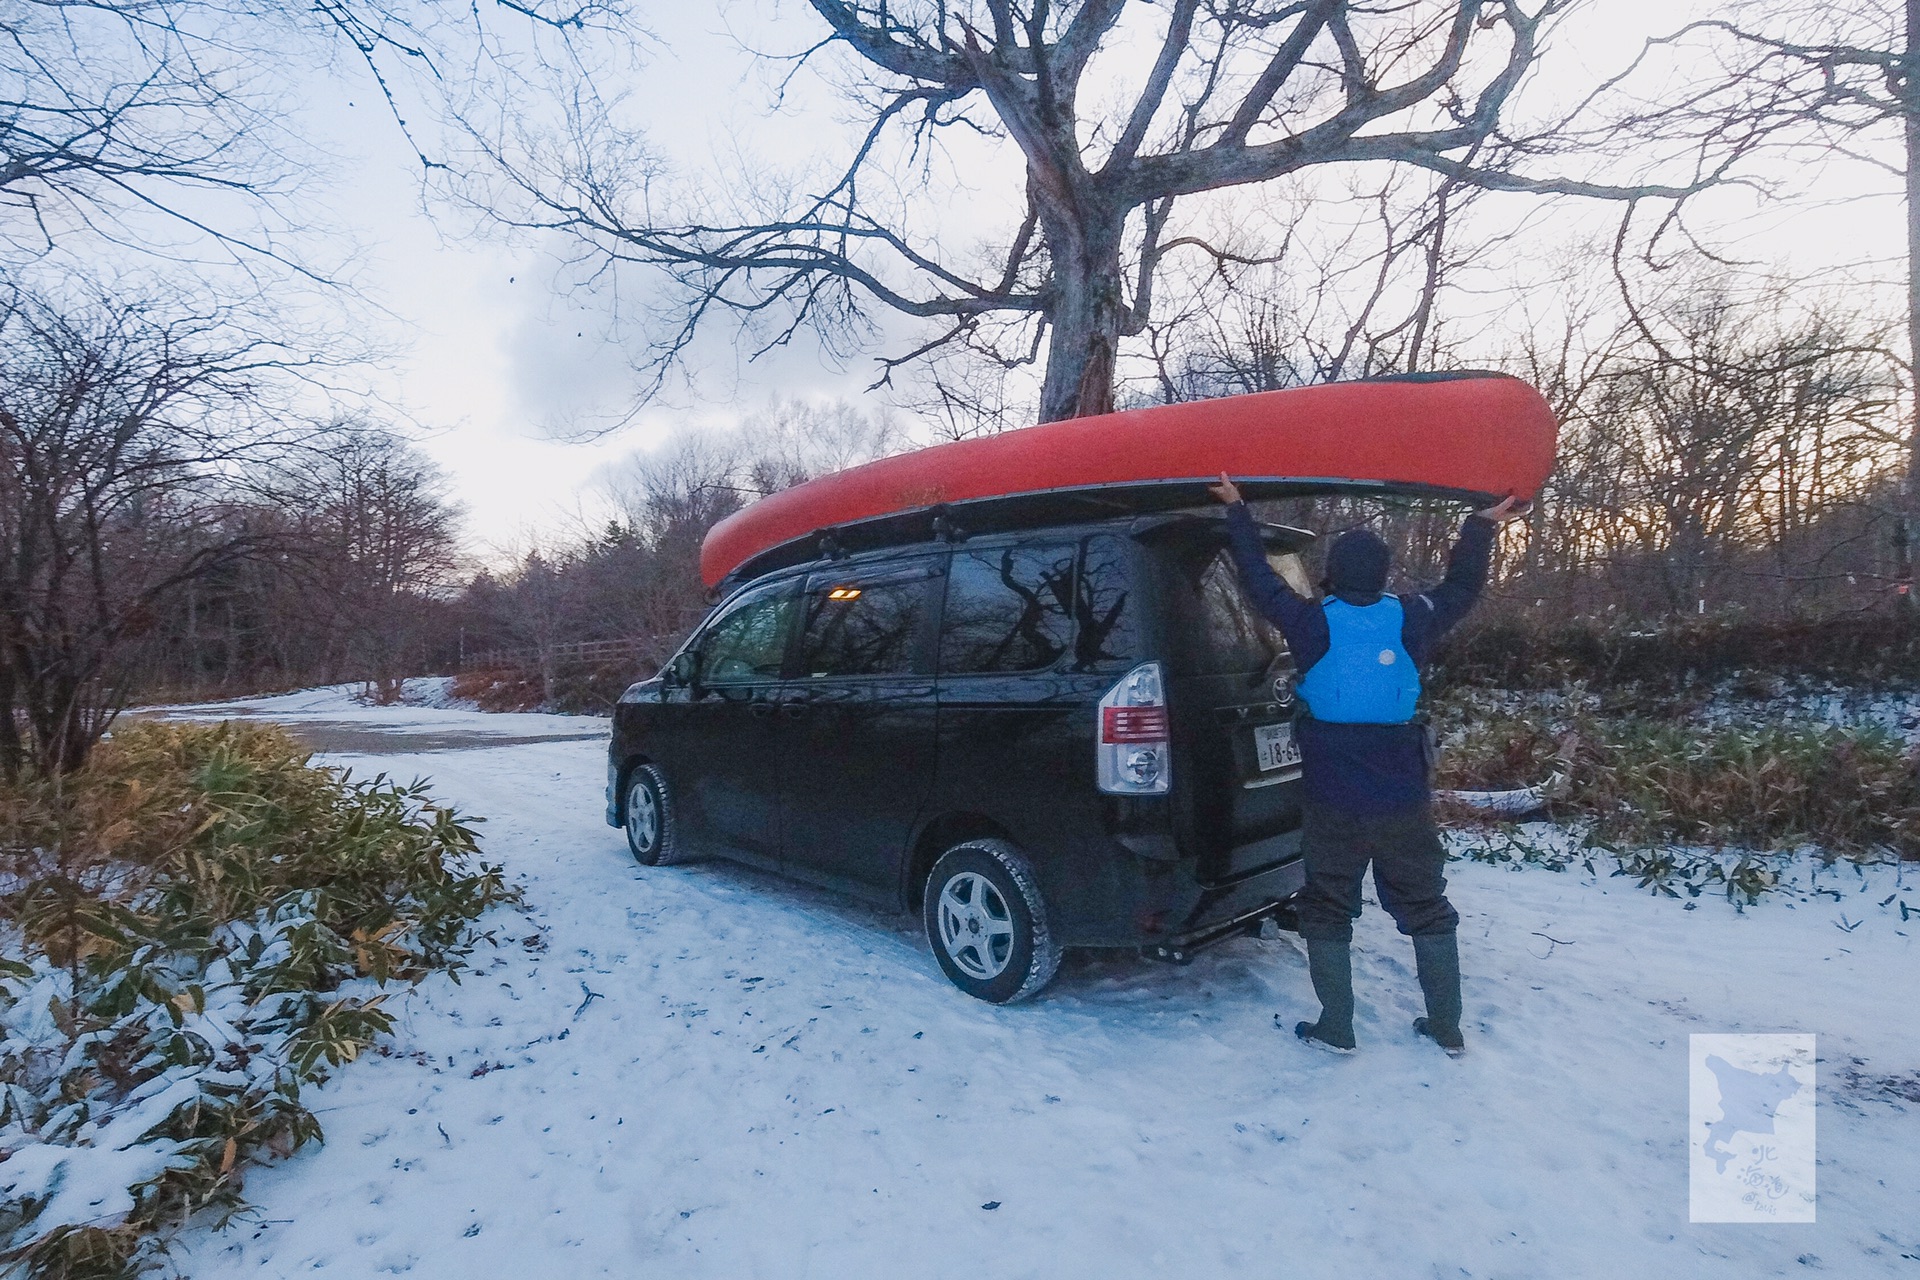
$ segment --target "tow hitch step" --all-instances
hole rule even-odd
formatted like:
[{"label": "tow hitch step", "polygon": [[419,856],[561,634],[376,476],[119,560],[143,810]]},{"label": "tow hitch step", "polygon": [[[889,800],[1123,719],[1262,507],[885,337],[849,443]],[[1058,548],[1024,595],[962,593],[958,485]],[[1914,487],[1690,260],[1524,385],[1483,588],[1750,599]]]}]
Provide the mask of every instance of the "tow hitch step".
[{"label": "tow hitch step", "polygon": [[1293,903],[1289,902],[1272,905],[1174,945],[1156,944],[1141,947],[1141,952],[1147,958],[1179,965],[1188,965],[1199,952],[1234,938],[1258,934],[1266,922],[1271,921],[1281,930],[1297,932],[1298,926]]}]

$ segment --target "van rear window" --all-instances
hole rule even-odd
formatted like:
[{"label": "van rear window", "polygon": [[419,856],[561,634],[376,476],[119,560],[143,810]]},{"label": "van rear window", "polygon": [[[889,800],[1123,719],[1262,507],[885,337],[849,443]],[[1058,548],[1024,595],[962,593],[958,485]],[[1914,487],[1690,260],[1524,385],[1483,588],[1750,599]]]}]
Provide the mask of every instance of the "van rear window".
[{"label": "van rear window", "polygon": [[1117,536],[1102,534],[1086,539],[1075,594],[1075,671],[1086,672],[1131,662],[1136,651],[1134,595],[1129,579],[1127,546]]},{"label": "van rear window", "polygon": [[1186,624],[1178,627],[1187,675],[1259,675],[1287,650],[1279,631],[1255,610],[1242,591],[1232,561],[1224,548],[1211,543],[1180,547],[1168,558],[1175,562],[1174,616]]}]

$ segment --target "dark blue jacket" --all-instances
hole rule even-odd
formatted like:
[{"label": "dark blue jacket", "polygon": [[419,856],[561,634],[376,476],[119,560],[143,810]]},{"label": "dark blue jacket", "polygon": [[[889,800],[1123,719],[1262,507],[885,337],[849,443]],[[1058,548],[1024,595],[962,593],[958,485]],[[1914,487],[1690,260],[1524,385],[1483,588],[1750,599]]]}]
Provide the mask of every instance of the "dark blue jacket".
[{"label": "dark blue jacket", "polygon": [[[1302,715],[1298,728],[1306,790],[1310,801],[1346,811],[1375,814],[1395,812],[1424,804],[1430,797],[1424,724],[1346,724],[1323,722]],[[1329,651],[1329,629],[1322,603],[1297,595],[1269,566],[1257,527],[1243,502],[1228,507],[1229,546],[1244,589],[1256,608],[1282,631],[1300,676]],[[1453,548],[1444,581],[1425,592],[1398,596],[1403,609],[1402,644],[1416,665],[1424,668],[1440,638],[1471,610],[1485,585],[1497,526],[1491,521],[1469,516]],[[1380,596],[1342,597],[1356,605],[1373,604]]]}]

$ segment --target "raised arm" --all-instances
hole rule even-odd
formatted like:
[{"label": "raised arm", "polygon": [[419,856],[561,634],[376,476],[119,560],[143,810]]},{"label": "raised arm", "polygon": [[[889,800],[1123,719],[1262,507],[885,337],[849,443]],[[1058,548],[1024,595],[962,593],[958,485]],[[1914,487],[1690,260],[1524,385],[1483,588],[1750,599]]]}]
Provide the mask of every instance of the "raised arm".
[{"label": "raised arm", "polygon": [[1411,656],[1418,662],[1425,662],[1428,649],[1472,610],[1488,580],[1495,536],[1501,524],[1525,514],[1526,506],[1510,496],[1497,506],[1468,516],[1450,553],[1447,572],[1439,584],[1421,593],[1401,597],[1409,615],[1406,632]]},{"label": "raised arm", "polygon": [[1295,593],[1268,563],[1259,531],[1233,483],[1223,474],[1221,484],[1211,490],[1226,503],[1229,550],[1245,593],[1260,613],[1281,630],[1297,660],[1305,653],[1324,653],[1328,641],[1325,614],[1316,603]]}]

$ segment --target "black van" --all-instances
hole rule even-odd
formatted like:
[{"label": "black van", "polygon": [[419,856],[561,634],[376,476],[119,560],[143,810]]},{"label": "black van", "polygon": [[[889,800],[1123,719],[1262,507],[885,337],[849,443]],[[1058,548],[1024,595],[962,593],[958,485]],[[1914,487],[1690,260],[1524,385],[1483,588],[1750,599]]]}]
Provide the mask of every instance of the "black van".
[{"label": "black van", "polygon": [[[733,859],[921,913],[936,961],[963,992],[994,1003],[1026,998],[1051,980],[1064,947],[1136,948],[1169,960],[1279,917],[1301,886],[1299,755],[1293,740],[1293,668],[1281,637],[1241,598],[1220,514],[1156,514],[915,543],[784,567],[739,585],[706,617],[661,675],[627,689],[616,710],[608,763],[607,822],[625,828],[634,856],[652,866],[708,855]],[[1304,590],[1305,531],[1262,526],[1274,566]]]}]

